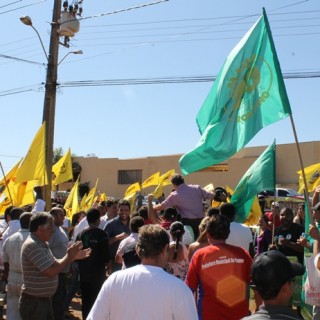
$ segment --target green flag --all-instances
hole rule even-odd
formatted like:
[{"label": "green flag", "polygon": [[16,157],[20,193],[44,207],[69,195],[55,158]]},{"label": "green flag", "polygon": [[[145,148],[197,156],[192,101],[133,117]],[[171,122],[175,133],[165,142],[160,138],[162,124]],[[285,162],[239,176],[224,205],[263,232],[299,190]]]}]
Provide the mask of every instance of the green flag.
[{"label": "green flag", "polygon": [[290,114],[291,110],[268,22],[264,9],[263,15],[231,52],[219,73],[209,94],[197,115],[197,122],[201,136],[200,140],[194,149],[180,158],[180,166],[182,174],[188,174],[224,161],[243,148],[263,127],[285,118]]},{"label": "green flag", "polygon": [[236,210],[236,222],[244,222],[251,208],[254,198],[260,191],[269,189],[273,190],[275,186],[275,143],[274,143],[266,149],[252,165],[244,175],[238,184],[231,198],[231,203],[235,206]]}]

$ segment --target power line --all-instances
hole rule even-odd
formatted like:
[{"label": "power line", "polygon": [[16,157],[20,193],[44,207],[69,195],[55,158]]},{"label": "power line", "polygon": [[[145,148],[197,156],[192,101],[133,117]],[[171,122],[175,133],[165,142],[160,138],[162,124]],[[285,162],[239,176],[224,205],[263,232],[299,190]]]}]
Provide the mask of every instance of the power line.
[{"label": "power line", "polygon": [[13,2],[0,6],[0,9],[6,7],[17,3],[22,1],[23,0],[18,0]]},{"label": "power line", "polygon": [[[103,47],[108,46],[131,45],[145,45],[152,44],[167,43],[190,42],[208,41],[212,41],[235,40],[240,38],[237,36],[232,36],[228,37],[224,37],[206,38],[182,39],[165,39],[153,40],[149,40],[142,42],[114,42],[91,44],[85,44],[85,46],[90,47]],[[302,33],[280,34],[274,34],[273,36],[274,38],[279,37],[303,36],[314,35],[319,35],[320,33],[320,32],[304,32],[306,33]],[[101,56],[107,54],[109,54],[109,52],[105,53],[103,53],[98,55],[92,56],[94,57]],[[84,58],[79,59],[76,61],[91,59],[91,57],[86,57]]]},{"label": "power line", "polygon": [[[152,27],[136,29],[130,28],[131,29],[110,30],[110,27],[113,27],[113,25],[98,25],[92,26],[82,27],[82,29],[89,28],[95,28],[108,27],[109,29],[105,31],[94,31],[94,34],[107,33],[111,33],[132,32],[139,32],[161,30],[182,29],[188,28],[205,27],[209,27],[220,26],[215,24],[199,25],[193,24],[195,25],[181,25],[177,26],[159,27]],[[295,18],[293,19],[292,19],[273,20],[272,23],[283,22],[288,22],[293,21],[295,22],[300,21],[304,21],[307,19],[303,18]],[[235,23],[230,23],[231,26],[236,25],[251,24],[251,22],[239,22]],[[308,21],[312,20],[316,20],[319,21],[320,17],[308,17]],[[81,32],[82,36],[84,34],[92,34],[92,32]],[[225,32],[230,31],[234,31],[232,30],[222,30]],[[274,27],[271,29],[282,28],[280,27]],[[307,25],[301,25],[301,27],[305,27]]]},{"label": "power line", "polygon": [[[163,28],[158,28],[159,29],[166,29],[183,28],[194,27],[199,29],[188,32],[184,32],[180,34],[168,35],[169,39],[162,40],[162,42],[169,42],[167,40],[172,40],[169,38],[176,37],[180,37],[185,36],[188,34],[197,34],[204,33],[203,29],[208,29],[217,26],[217,24],[211,25],[205,25],[183,26],[175,26]],[[229,18],[238,19],[236,20],[246,19],[249,17],[257,16],[258,14],[255,15],[247,16],[229,16],[209,18],[195,19],[182,19],[174,20],[152,21],[148,23],[161,23],[166,22],[189,21],[202,21],[222,19]],[[229,21],[227,22],[219,23],[218,25],[229,25],[246,24],[251,22],[242,22],[236,21],[231,22]],[[154,43],[154,41],[148,41],[148,43],[119,43],[116,45],[145,45],[149,43]],[[11,49],[2,53],[7,53],[10,55],[17,55],[17,49]],[[273,21],[274,23],[277,22],[296,21],[300,19],[282,19]],[[142,22],[144,23],[118,24],[113,25],[113,26],[130,25],[141,24],[145,25],[149,22]],[[21,41],[17,41],[6,44],[2,44],[2,46],[19,43],[28,39],[22,39]],[[124,32],[129,30],[112,30],[108,32]],[[227,30],[220,31],[218,30],[213,30],[212,33],[221,32],[228,32]],[[33,45],[24,46],[24,50],[23,54],[27,53],[25,50],[26,47],[31,46],[36,46],[35,42]],[[136,37],[143,37],[140,35],[132,35],[127,37],[129,38]],[[273,27],[272,29],[274,30],[282,28],[289,28],[291,27]],[[298,14],[308,13],[312,13],[309,11],[302,11]],[[132,32],[136,32],[146,30],[146,29],[138,30],[130,30]],[[97,38],[91,37],[88,41],[96,40]],[[236,39],[234,38],[219,38],[219,40],[229,39]],[[297,26],[293,26],[294,27],[306,27],[309,25],[305,25]],[[237,32],[241,30],[229,30],[229,32]],[[308,21],[312,19],[318,19],[309,16]],[[211,39],[203,39],[202,41],[207,41],[211,41]],[[148,28],[149,32],[152,29],[156,30],[157,28],[153,28]],[[79,41],[79,39],[74,39],[73,42]],[[87,40],[82,38],[80,40],[83,46],[82,40]],[[99,43],[95,46],[102,46]],[[311,12],[313,13],[317,12],[316,10]],[[126,38],[124,35],[120,38]],[[158,35],[149,35],[152,36],[160,36]],[[189,43],[192,39],[188,39]],[[182,40],[175,40],[180,42]],[[197,39],[196,41],[201,41],[201,40]],[[304,18],[299,20],[305,20]],[[104,25],[106,26],[110,26],[112,25]],[[81,27],[85,29],[85,26]],[[92,34],[91,32],[86,34]],[[103,39],[109,39],[108,37]],[[305,33],[304,35],[309,35]]]},{"label": "power line", "polygon": [[[61,82],[58,84],[60,88],[85,87],[89,87],[129,85],[143,85],[176,84],[180,84],[208,82],[213,82],[216,78],[216,76],[206,75],[197,75],[195,76],[175,76],[169,77],[147,78],[135,78],[119,79],[97,80],[91,80],[73,81]],[[283,79],[307,79],[320,78],[320,71],[316,71],[300,72],[293,71],[283,73]],[[33,91],[41,91],[40,88],[43,88],[43,84],[33,85],[34,86],[22,87],[8,90],[0,92],[0,97],[10,95],[26,92]],[[38,89],[34,89],[37,85]]]},{"label": "power line", "polygon": [[[83,38],[80,40],[90,41],[101,40],[112,39],[141,38],[150,37],[171,36],[178,36],[182,33],[160,33],[158,34],[154,34],[132,35],[127,36],[129,35],[120,36],[122,35],[114,36],[101,37],[93,38],[94,37],[87,38]],[[241,34],[246,31],[248,30],[245,29],[233,29],[229,30],[222,30],[204,31],[200,31],[196,33],[199,34],[206,34],[221,33],[236,32],[240,32]],[[311,25],[300,25],[286,26],[276,27],[272,30],[281,29],[304,28],[309,27],[320,27],[320,24],[313,24]],[[183,35],[187,35],[190,33],[188,31],[181,34]],[[190,34],[194,32],[191,31]]]},{"label": "power line", "polygon": [[[141,25],[165,23],[185,22],[192,21],[204,21],[213,20],[234,19],[245,19],[251,17],[257,17],[261,16],[261,13],[257,14],[248,15],[224,16],[217,17],[199,18],[179,19],[167,20],[147,21],[143,22],[123,23],[105,24],[90,26],[83,26],[80,28],[83,28],[101,27],[128,26]],[[313,14],[317,12],[320,12],[320,10],[315,10],[313,11],[309,11],[289,12],[269,14],[268,13],[268,17],[275,15],[276,16],[283,15],[298,14],[311,13]],[[293,20],[295,19],[289,19],[291,20],[289,21]],[[272,22],[274,22],[273,19]],[[82,18],[85,19],[87,18]]]},{"label": "power line", "polygon": [[6,155],[0,154],[0,157],[4,157],[15,158],[22,158],[22,156],[8,155]]},{"label": "power line", "polygon": [[43,0],[39,1],[35,3],[30,4],[22,6],[12,9],[6,11],[0,12],[0,15],[3,14],[18,10],[20,10],[20,9],[28,7],[39,4],[40,3],[44,2],[47,0]]},{"label": "power line", "polygon": [[[41,85],[37,84],[37,85],[26,86],[13,89],[11,89],[3,91],[0,92],[0,97],[5,96],[13,95],[27,92],[36,91],[41,91],[40,89]],[[37,87],[39,89],[34,89]]]},{"label": "power line", "polygon": [[43,65],[43,66],[46,64],[42,63],[41,63],[33,61],[23,59],[11,56],[0,54],[0,58],[11,59],[16,61],[29,63],[32,64]]},{"label": "power line", "polygon": [[[61,82],[59,87],[81,87],[104,86],[132,85],[162,84],[184,83],[209,82],[213,82],[217,76],[203,75],[201,76],[189,76],[173,77],[151,78],[139,78],[119,79],[97,80],[91,80],[75,81]],[[283,79],[295,79],[316,78],[320,78],[320,71],[315,71],[313,72],[297,72],[283,73]]]},{"label": "power line", "polygon": [[104,16],[110,15],[127,11],[143,8],[148,6],[157,5],[161,3],[167,2],[171,0],[160,0],[158,1],[135,6],[117,10],[111,12],[103,13],[86,17],[80,18],[78,19],[79,21],[88,19],[101,17]]}]

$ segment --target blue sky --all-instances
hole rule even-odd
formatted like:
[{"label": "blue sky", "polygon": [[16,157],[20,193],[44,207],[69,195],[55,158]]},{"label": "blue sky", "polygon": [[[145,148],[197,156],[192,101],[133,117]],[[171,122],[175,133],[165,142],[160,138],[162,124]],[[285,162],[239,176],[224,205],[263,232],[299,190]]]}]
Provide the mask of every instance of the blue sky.
[{"label": "blue sky", "polygon": [[[91,80],[95,83],[99,80],[164,78],[168,77],[213,76],[217,74],[231,50],[261,15],[262,7],[266,9],[283,73],[297,72],[301,75],[320,71],[320,4],[318,0],[301,1],[213,0],[172,0],[138,9],[111,14],[103,14],[157,1],[140,0],[116,1],[83,0],[83,19],[80,23],[80,32],[73,38],[69,49],[60,46],[59,61],[70,51],[83,50],[83,55],[70,55],[59,65],[58,76],[59,83]],[[212,86],[211,82],[140,85],[123,84],[110,86],[62,87],[58,89],[55,124],[55,147],[70,148],[72,152],[82,157],[92,153],[101,158],[115,157],[123,159],[183,153],[192,149],[200,138],[195,120],[198,111]],[[2,30],[0,41],[0,99],[2,136],[0,160],[6,172],[26,153],[42,121],[44,90],[43,84],[46,76],[46,59],[35,31],[20,22],[19,17],[26,14],[32,17],[34,27],[39,31],[45,47],[49,47],[50,22],[52,17],[53,1],[22,0],[15,4],[13,0],[6,0],[0,7],[0,25]],[[319,141],[319,78],[285,79],[299,141]],[[290,121],[286,119],[264,129],[250,142],[249,146],[270,145],[275,138],[278,144],[294,142]],[[38,63],[29,63],[1,57],[5,55]],[[33,90],[17,93],[29,89]]]}]

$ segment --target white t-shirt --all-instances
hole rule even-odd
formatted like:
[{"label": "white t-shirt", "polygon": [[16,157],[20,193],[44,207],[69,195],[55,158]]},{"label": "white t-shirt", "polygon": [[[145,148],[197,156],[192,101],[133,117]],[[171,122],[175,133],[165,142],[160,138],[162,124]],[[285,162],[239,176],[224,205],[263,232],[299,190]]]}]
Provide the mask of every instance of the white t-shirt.
[{"label": "white t-shirt", "polygon": [[320,253],[319,253],[315,256],[314,260],[314,264],[316,272],[318,275],[319,277],[320,275],[320,271],[317,266],[318,266],[318,262],[320,258]]},{"label": "white t-shirt", "polygon": [[230,225],[230,233],[228,238],[226,241],[226,243],[231,245],[238,246],[243,248],[249,252],[249,246],[252,241],[253,243],[253,240],[251,230],[249,227],[242,224],[236,222],[232,222]]},{"label": "white t-shirt", "polygon": [[31,212],[33,213],[42,212],[44,211],[46,203],[45,201],[41,199],[37,199],[35,203],[35,205]]},{"label": "white t-shirt", "polygon": [[195,303],[192,292],[183,281],[165,272],[162,268],[148,265],[139,265],[127,269],[113,273],[105,282],[86,320],[125,320],[129,319],[176,320],[194,320],[198,319]]},{"label": "white t-shirt", "polygon": [[[138,238],[138,233],[131,233],[128,237],[122,240],[121,241],[118,248],[116,255],[123,256],[124,252],[126,246],[132,243],[137,242]],[[127,269],[123,261],[122,265],[122,269]]]}]

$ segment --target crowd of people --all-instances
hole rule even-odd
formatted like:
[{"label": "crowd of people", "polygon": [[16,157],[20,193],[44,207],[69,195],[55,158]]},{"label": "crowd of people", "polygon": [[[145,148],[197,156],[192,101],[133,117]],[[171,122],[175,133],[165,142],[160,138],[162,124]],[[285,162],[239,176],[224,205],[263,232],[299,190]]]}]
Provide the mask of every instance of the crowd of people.
[{"label": "crowd of people", "polygon": [[[285,206],[280,209],[279,203],[273,201],[270,212],[263,213],[259,219],[257,231],[254,236],[250,228],[236,221],[237,214],[236,209],[227,199],[229,195],[217,190],[207,191],[197,185],[188,185],[180,174],[174,174],[171,178],[173,190],[162,202],[155,204],[153,195],[148,195],[146,206],[141,201],[135,210],[127,200],[110,198],[106,201],[98,201],[86,212],[74,213],[70,226],[65,223],[66,213],[61,205],[53,204],[50,212],[44,212],[44,202],[37,203],[34,210],[29,212],[13,207],[7,209],[5,215],[7,227],[2,233],[0,244],[2,279],[6,284],[7,297],[6,316],[8,320],[40,320],[49,319],[62,320],[70,316],[69,309],[71,301],[75,294],[81,296],[82,318],[92,320],[152,319],[211,320],[266,319],[302,319],[300,305],[293,306],[292,298],[298,281],[303,285],[301,277],[305,272],[304,264],[304,249],[314,256],[314,265],[320,279],[319,236],[317,225],[320,220],[319,187],[315,191],[312,202],[314,224],[306,231],[304,227],[305,220],[303,204],[299,205],[296,216],[291,208]],[[206,210],[204,204],[205,200],[219,202],[221,206]],[[319,304],[315,303],[313,309],[313,319],[320,319],[320,297]],[[253,292],[256,305],[253,312],[249,307],[250,292]]]}]

